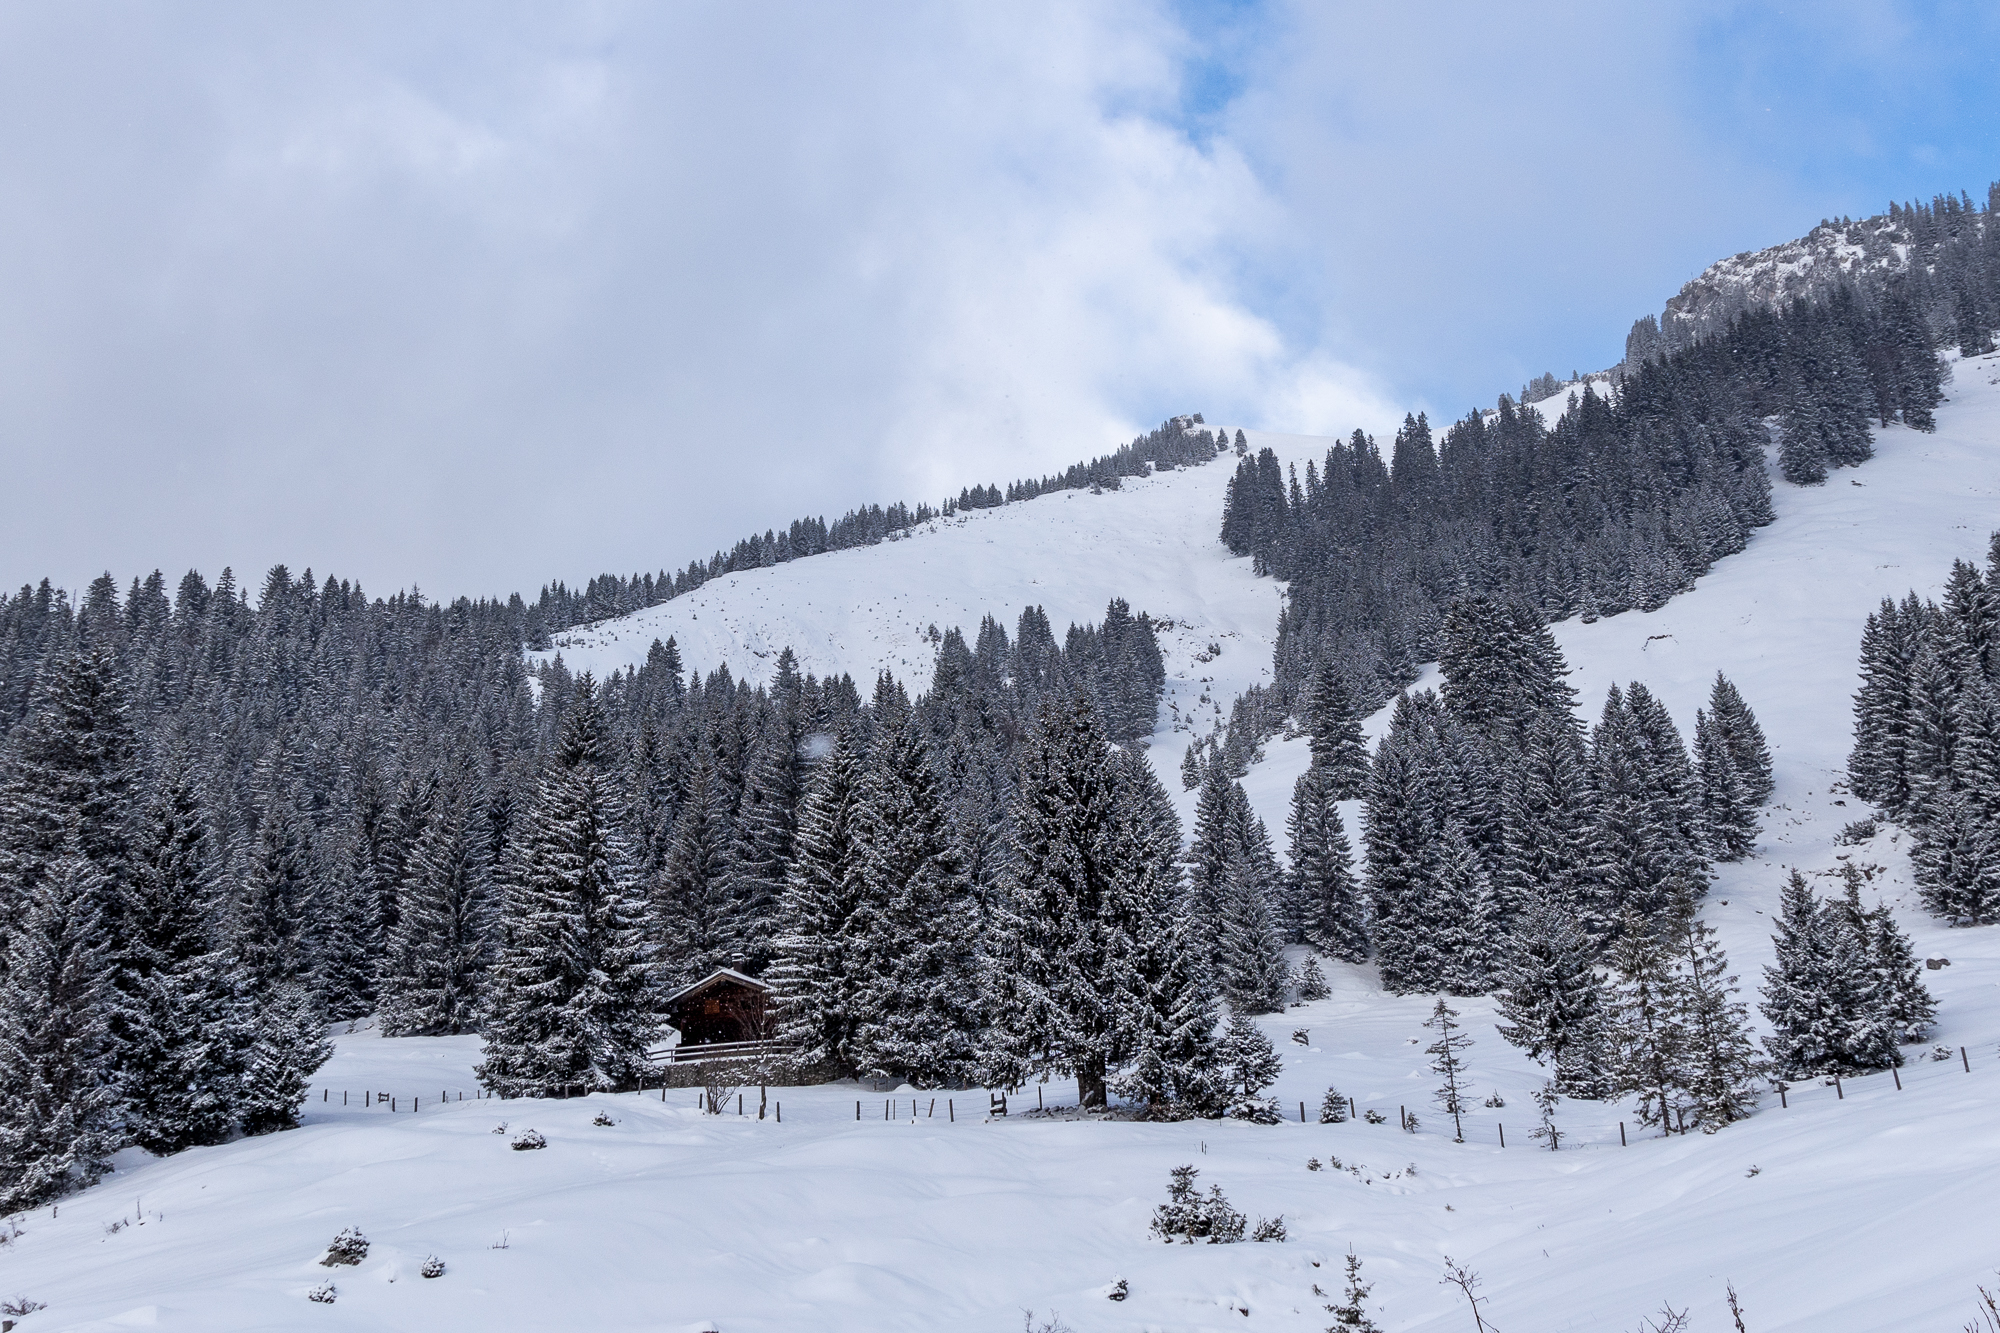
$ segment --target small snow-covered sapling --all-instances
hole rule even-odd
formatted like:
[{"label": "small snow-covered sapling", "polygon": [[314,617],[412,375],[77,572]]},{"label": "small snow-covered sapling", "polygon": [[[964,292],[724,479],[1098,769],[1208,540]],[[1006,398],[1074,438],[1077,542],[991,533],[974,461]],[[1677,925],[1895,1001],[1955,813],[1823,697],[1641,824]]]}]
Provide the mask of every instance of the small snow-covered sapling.
[{"label": "small snow-covered sapling", "polygon": [[333,1305],[337,1296],[337,1288],[333,1283],[327,1282],[308,1290],[307,1299],[312,1302]]},{"label": "small snow-covered sapling", "polygon": [[439,1257],[433,1254],[426,1257],[420,1270],[421,1276],[427,1279],[432,1279],[443,1276],[447,1268],[445,1262]]},{"label": "small snow-covered sapling", "polygon": [[511,1146],[513,1150],[518,1151],[538,1150],[547,1147],[547,1140],[536,1129],[531,1128],[524,1131],[512,1141]]},{"label": "small snow-covered sapling", "polygon": [[358,1227],[348,1227],[339,1233],[329,1245],[320,1263],[324,1266],[349,1266],[358,1265],[366,1259],[369,1251],[369,1242]]}]

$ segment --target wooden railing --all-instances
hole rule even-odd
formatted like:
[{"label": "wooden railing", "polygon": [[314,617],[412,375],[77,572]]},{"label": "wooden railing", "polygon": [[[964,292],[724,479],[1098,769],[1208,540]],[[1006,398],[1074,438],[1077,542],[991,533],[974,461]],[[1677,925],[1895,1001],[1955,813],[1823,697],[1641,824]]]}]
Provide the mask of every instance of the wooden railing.
[{"label": "wooden railing", "polygon": [[660,1064],[679,1064],[784,1054],[796,1049],[791,1044],[772,1040],[754,1040],[740,1042],[683,1044],[656,1048],[648,1052],[649,1059]]}]

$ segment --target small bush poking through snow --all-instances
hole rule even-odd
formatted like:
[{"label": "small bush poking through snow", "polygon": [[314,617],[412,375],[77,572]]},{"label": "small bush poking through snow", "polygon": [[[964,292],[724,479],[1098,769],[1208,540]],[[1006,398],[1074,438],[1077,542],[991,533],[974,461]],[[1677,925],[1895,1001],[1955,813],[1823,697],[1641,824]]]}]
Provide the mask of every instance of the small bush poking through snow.
[{"label": "small bush poking through snow", "polygon": [[1308,1170],[1315,1172],[1322,1170],[1322,1165],[1317,1157],[1308,1157],[1306,1165]]},{"label": "small bush poking through snow", "polygon": [[1130,1296],[1129,1285],[1127,1279],[1119,1278],[1113,1284],[1111,1288],[1107,1293],[1107,1299],[1117,1302],[1122,1302]]},{"label": "small bush poking through snow", "polygon": [[350,1266],[360,1264],[369,1254],[369,1242],[358,1227],[349,1227],[340,1232],[329,1245],[325,1255],[320,1262],[323,1266]]},{"label": "small bush poking through snow", "polygon": [[508,1123],[502,1120],[490,1132],[494,1135],[504,1135],[508,1130]]},{"label": "small bush poking through snow", "polygon": [[11,1301],[0,1303],[0,1313],[14,1318],[19,1318],[46,1308],[46,1303],[31,1300],[23,1295]]},{"label": "small bush poking through snow", "polygon": [[1336,1088],[1330,1086],[1323,1097],[1319,1112],[1319,1124],[1333,1124],[1344,1123],[1348,1118],[1348,1108],[1345,1100]]},{"label": "small bush poking through snow", "polygon": [[1282,1214],[1277,1217],[1268,1219],[1260,1218],[1251,1235],[1252,1242],[1283,1242],[1287,1240],[1287,1233]]},{"label": "small bush poking through snow", "polygon": [[1929,1054],[1929,1058],[1936,1063],[1951,1059],[1955,1052],[1951,1047],[1940,1044],[1934,1046]]},{"label": "small bush poking through snow", "polygon": [[1300,1000],[1313,1001],[1329,998],[1331,994],[1330,986],[1316,958],[1309,955],[1293,979],[1296,994]]},{"label": "small bush poking through snow", "polygon": [[1231,1104],[1228,1110],[1228,1117],[1258,1124],[1273,1125],[1280,1123],[1284,1117],[1275,1100],[1267,1097],[1240,1098]]},{"label": "small bush poking through snow", "polygon": [[1505,1099],[1497,1089],[1485,1100],[1484,1104],[1487,1108],[1494,1109],[1504,1108],[1506,1104]]},{"label": "small bush poking through snow", "polygon": [[513,1150],[518,1151],[538,1150],[546,1147],[547,1141],[538,1131],[531,1128],[524,1131],[512,1141],[511,1146]]},{"label": "small bush poking through snow", "polygon": [[1363,1118],[1366,1122],[1373,1125],[1379,1125],[1386,1122],[1386,1115],[1378,1110],[1371,1108],[1364,1112]]},{"label": "small bush poking through snow", "polygon": [[329,1281],[313,1288],[307,1294],[307,1299],[313,1302],[331,1305],[335,1302],[337,1295],[337,1287]]},{"label": "small bush poking through snow", "polygon": [[1856,845],[1872,840],[1877,834],[1880,828],[1874,818],[1865,818],[1845,825],[1837,841],[1849,845]]},{"label": "small bush poking through snow", "polygon": [[593,1118],[591,1123],[596,1126],[603,1127],[615,1126],[618,1122],[607,1113],[600,1110]]},{"label": "small bush poking through snow", "polygon": [[421,1276],[427,1279],[432,1279],[443,1276],[447,1268],[445,1262],[439,1257],[435,1255],[429,1255],[425,1260],[420,1270]]},{"label": "small bush poking through snow", "polygon": [[1196,1192],[1198,1169],[1189,1164],[1172,1169],[1169,1187],[1169,1203],[1157,1206],[1151,1228],[1152,1234],[1168,1244],[1177,1241],[1191,1245],[1199,1239],[1213,1245],[1242,1241],[1247,1219],[1231,1207],[1218,1186],[1212,1185],[1206,1197]]}]

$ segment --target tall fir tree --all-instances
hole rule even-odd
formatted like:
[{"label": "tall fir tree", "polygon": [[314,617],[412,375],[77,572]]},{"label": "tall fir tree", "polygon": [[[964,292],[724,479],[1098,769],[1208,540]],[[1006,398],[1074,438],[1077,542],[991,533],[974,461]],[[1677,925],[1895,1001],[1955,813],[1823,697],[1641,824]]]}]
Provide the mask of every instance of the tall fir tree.
[{"label": "tall fir tree", "polygon": [[1369,756],[1361,724],[1363,711],[1349,683],[1330,659],[1317,668],[1306,704],[1306,727],[1312,756],[1311,768],[1318,771],[1336,801],[1361,797],[1368,774]]},{"label": "tall fir tree", "polygon": [[1594,1098],[1606,1094],[1609,1079],[1605,992],[1593,966],[1595,950],[1567,906],[1550,896],[1537,894],[1525,900],[1516,916],[1508,965],[1501,975],[1498,1002],[1500,1036],[1550,1068],[1557,1086],[1568,1096]]},{"label": "tall fir tree", "polygon": [[1793,870],[1781,894],[1774,965],[1766,968],[1761,1009],[1773,1028],[1764,1044],[1779,1074],[1791,1078],[1887,1067],[1901,1062],[1890,999],[1854,921],[1816,897],[1801,874]]},{"label": "tall fir tree", "polygon": [[1685,1081],[1688,1109],[1704,1132],[1711,1133],[1750,1114],[1756,1098],[1751,1082],[1761,1067],[1748,1028],[1746,1007],[1734,1000],[1736,978],[1728,975],[1727,960],[1713,930],[1700,920],[1690,905],[1679,913],[1671,940],[1677,956],[1677,1005],[1684,1041]]},{"label": "tall fir tree", "polygon": [[313,1076],[332,1054],[333,1048],[316,998],[302,981],[290,980],[279,983],[259,999],[242,1062],[239,1120],[245,1133],[259,1134],[295,1128]]},{"label": "tall fir tree", "polygon": [[982,1012],[982,979],[976,906],[960,858],[949,811],[919,725],[913,720],[877,736],[861,786],[854,836],[865,898],[861,1009],[869,1015],[856,1037],[856,1059],[866,1073],[924,1087],[955,1086],[969,1081],[977,1068]]},{"label": "tall fir tree", "polygon": [[1281,1010],[1285,1002],[1286,973],[1278,925],[1272,908],[1265,875],[1249,848],[1232,848],[1225,877],[1224,898],[1217,934],[1217,981],[1233,1010],[1249,1013],[1266,1013]]},{"label": "tall fir tree", "polygon": [[73,832],[24,895],[19,921],[6,945],[7,970],[0,982],[0,1212],[14,1213],[46,1203],[102,1177],[118,1144],[118,1099],[108,1018],[111,1000],[110,967],[100,908],[107,888]]},{"label": "tall fir tree", "polygon": [[1322,768],[1313,764],[1296,780],[1287,827],[1290,865],[1286,881],[1306,942],[1330,956],[1357,963],[1367,960],[1369,950],[1365,905],[1351,866],[1352,850],[1337,807],[1337,788]]},{"label": "tall fir tree", "polygon": [[399,919],[389,942],[380,989],[382,1031],[389,1036],[450,1036],[476,1031],[492,954],[493,904],[481,830],[485,814],[463,782],[448,782],[440,791],[421,835],[406,860],[407,878],[399,896]]},{"label": "tall fir tree", "polygon": [[1180,863],[1180,824],[1169,799],[1143,758],[1127,752],[1119,760],[1120,797],[1114,803],[1114,816],[1125,826],[1112,841],[1132,850],[1118,872],[1131,880],[1126,892],[1138,902],[1135,974],[1137,986],[1126,1013],[1130,1062],[1111,1082],[1119,1096],[1146,1106],[1152,1115],[1211,1114],[1224,1096],[1215,1043],[1216,997],[1198,934],[1192,921]]},{"label": "tall fir tree", "polygon": [[37,676],[25,720],[8,738],[0,764],[0,934],[53,861],[65,854],[70,839],[99,872],[106,928],[116,932],[119,894],[129,870],[129,841],[137,760],[125,679],[111,648],[100,635],[80,634],[78,640],[54,655]]},{"label": "tall fir tree", "polygon": [[526,816],[503,905],[502,949],[493,972],[493,1002],[485,1030],[485,1058],[476,1070],[482,1085],[505,1096],[558,1095],[566,1089],[614,1090],[635,1085],[650,1068],[645,1054],[656,1032],[644,948],[644,901],[631,883],[618,816],[623,804],[613,786],[605,713],[591,677],[579,679],[552,757]]},{"label": "tall fir tree", "polygon": [[1608,959],[1614,976],[1607,1029],[1612,1041],[1613,1091],[1636,1096],[1636,1118],[1641,1125],[1675,1129],[1674,1111],[1685,1106],[1684,1093],[1688,1038],[1677,994],[1674,957],[1649,924],[1628,913],[1622,922]]},{"label": "tall fir tree", "polygon": [[996,981],[1000,983],[1011,1029],[1003,1035],[1017,1067],[1032,1072],[1061,1072],[1077,1078],[1080,1106],[1105,1106],[1110,1076],[1132,1053],[1132,1005],[1141,994],[1138,943],[1144,906],[1129,868],[1141,851],[1129,827],[1113,815],[1117,792],[1111,748],[1086,696],[1045,698],[1021,762],[1020,784],[1013,813],[1013,859],[1003,913]]},{"label": "tall fir tree", "polygon": [[864,968],[868,923],[863,907],[857,827],[863,771],[856,735],[844,728],[814,769],[798,812],[795,856],[779,908],[774,962],[768,974],[775,995],[780,1035],[799,1051],[801,1059],[847,1074],[857,1069],[857,1035],[867,1017],[864,994],[870,980]]},{"label": "tall fir tree", "polygon": [[127,930],[117,949],[125,1036],[120,1054],[120,1085],[128,1131],[137,1144],[159,1154],[224,1141],[233,1129],[238,1050],[244,1044],[235,1031],[238,1014],[228,982],[228,961],[216,938],[216,882],[211,841],[185,754],[169,755],[155,784],[136,838],[124,913]]},{"label": "tall fir tree", "polygon": [[1710,856],[1725,862],[1740,860],[1753,850],[1758,826],[1756,808],[1727,740],[1709,714],[1698,710],[1696,716],[1695,767],[1698,787],[1700,821]]},{"label": "tall fir tree", "polygon": [[1747,799],[1754,808],[1769,800],[1774,790],[1773,765],[1764,734],[1753,713],[1734,684],[1719,671],[1710,693],[1708,716],[1728,750]]},{"label": "tall fir tree", "polygon": [[672,987],[690,984],[722,967],[739,963],[743,936],[738,887],[731,856],[734,834],[722,778],[706,753],[702,753],[690,773],[663,866],[651,889],[652,932],[658,943],[657,962],[661,978]]}]

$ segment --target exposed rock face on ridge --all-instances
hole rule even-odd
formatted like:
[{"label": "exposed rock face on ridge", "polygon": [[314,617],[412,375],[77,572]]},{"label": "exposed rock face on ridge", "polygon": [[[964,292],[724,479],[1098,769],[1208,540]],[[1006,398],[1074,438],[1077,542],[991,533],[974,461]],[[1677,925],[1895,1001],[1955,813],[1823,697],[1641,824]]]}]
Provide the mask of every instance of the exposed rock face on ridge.
[{"label": "exposed rock face on ridge", "polygon": [[1983,288],[1978,297],[1983,307],[2000,275],[2000,227],[1988,224],[2000,199],[2000,184],[1990,187],[1984,209],[1964,197],[1939,196],[1929,204],[1892,205],[1888,213],[1858,221],[1844,218],[1823,222],[1803,237],[1765,250],[1745,252],[1714,263],[1668,300],[1661,316],[1648,315],[1635,322],[1627,340],[1625,365],[1682,348],[1709,334],[1720,332],[1745,310],[1773,308],[1801,298],[1810,301],[1826,298],[1845,283],[1872,305],[1899,278],[1935,336],[1950,337],[1957,330],[1959,295]]}]

